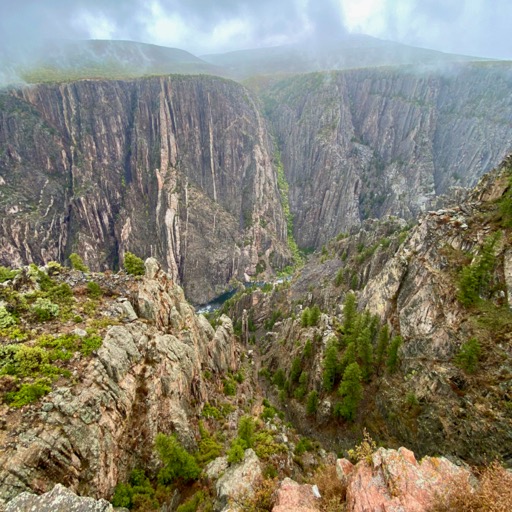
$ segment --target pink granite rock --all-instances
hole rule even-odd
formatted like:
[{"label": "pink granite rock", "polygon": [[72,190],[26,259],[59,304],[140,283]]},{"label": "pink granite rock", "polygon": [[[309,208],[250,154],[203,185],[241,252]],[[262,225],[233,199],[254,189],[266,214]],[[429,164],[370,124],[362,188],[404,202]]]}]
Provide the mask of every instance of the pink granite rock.
[{"label": "pink granite rock", "polygon": [[281,483],[277,492],[277,497],[273,512],[319,512],[318,503],[319,500],[313,495],[312,485],[301,485],[289,478],[285,478]]},{"label": "pink granite rock", "polygon": [[402,448],[395,450],[389,450],[381,448],[373,454],[371,463],[362,461],[352,468],[350,462],[343,459],[337,462],[338,475],[347,482],[347,512],[427,512],[432,505],[436,496],[444,493],[452,483],[454,478],[467,471],[455,465],[443,457],[426,457],[418,464],[412,451]]}]

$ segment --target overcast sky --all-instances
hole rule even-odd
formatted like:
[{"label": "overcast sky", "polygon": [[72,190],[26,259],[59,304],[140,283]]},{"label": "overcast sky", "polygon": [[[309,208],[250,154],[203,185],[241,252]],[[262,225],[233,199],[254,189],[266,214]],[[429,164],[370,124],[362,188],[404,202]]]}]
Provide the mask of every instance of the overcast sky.
[{"label": "overcast sky", "polygon": [[296,42],[304,38],[341,35],[347,33],[364,33],[382,38],[443,51],[479,56],[512,59],[512,0],[0,0],[0,49],[37,46],[43,38],[61,38],[126,39],[185,49],[197,55]]}]

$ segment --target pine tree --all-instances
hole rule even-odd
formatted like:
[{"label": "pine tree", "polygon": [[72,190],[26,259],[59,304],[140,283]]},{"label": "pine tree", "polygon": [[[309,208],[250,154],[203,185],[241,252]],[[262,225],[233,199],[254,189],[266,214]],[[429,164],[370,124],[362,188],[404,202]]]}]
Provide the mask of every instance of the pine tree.
[{"label": "pine tree", "polygon": [[308,396],[307,398],[306,407],[306,412],[308,415],[312,415],[316,413],[318,406],[318,395],[317,391],[311,391]]},{"label": "pine tree", "polygon": [[481,354],[482,350],[480,344],[476,338],[470,338],[468,341],[462,344],[459,352],[455,358],[455,363],[464,370],[468,373],[475,373]]},{"label": "pine tree", "polygon": [[346,369],[343,375],[343,378],[338,391],[343,398],[340,409],[340,413],[342,417],[350,421],[354,420],[358,405],[362,398],[363,392],[363,387],[361,383],[362,379],[362,373],[358,363],[351,363]]},{"label": "pine tree", "polygon": [[387,355],[387,359],[386,363],[389,373],[393,373],[396,371],[399,359],[398,354],[399,349],[402,344],[403,340],[402,340],[401,336],[395,336],[391,341],[388,348]]},{"label": "pine tree", "polygon": [[334,386],[337,377],[338,365],[338,349],[337,345],[335,341],[331,340],[328,344],[326,348],[323,364],[323,385],[324,389],[328,392],[332,390]]},{"label": "pine tree", "polygon": [[371,326],[369,325],[361,330],[358,335],[356,344],[357,346],[357,354],[361,362],[363,378],[366,380],[368,380],[372,373],[373,357],[373,349],[371,341]]},{"label": "pine tree", "polygon": [[348,293],[345,298],[343,312],[344,321],[343,322],[343,331],[345,336],[348,337],[351,335],[354,329],[357,315],[357,304],[355,295],[352,293]]},{"label": "pine tree", "polygon": [[355,343],[351,341],[348,345],[344,352],[343,352],[339,366],[338,373],[340,375],[342,375],[346,368],[352,363],[356,362],[357,356],[357,351]]},{"label": "pine tree", "polygon": [[376,367],[380,368],[382,366],[389,342],[389,328],[387,324],[384,324],[379,332],[377,343],[375,358]]}]

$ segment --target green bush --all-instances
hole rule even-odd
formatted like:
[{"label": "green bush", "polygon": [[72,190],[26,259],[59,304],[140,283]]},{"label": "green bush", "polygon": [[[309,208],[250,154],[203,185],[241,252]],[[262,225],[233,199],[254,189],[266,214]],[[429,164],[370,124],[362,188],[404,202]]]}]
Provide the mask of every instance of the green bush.
[{"label": "green bush", "polygon": [[102,288],[95,281],[91,281],[87,283],[87,292],[88,296],[94,299],[96,299],[100,298],[103,294]]},{"label": "green bush", "polygon": [[158,473],[158,481],[162,484],[166,485],[171,484],[177,479],[182,479],[185,481],[195,480],[199,477],[201,470],[194,457],[182,446],[174,435],[168,436],[158,432],[155,441],[155,448],[164,466]]},{"label": "green bush", "polygon": [[13,279],[18,273],[18,271],[2,266],[0,266],[0,283]]},{"label": "green bush", "polygon": [[124,268],[127,273],[135,276],[144,275],[145,272],[144,261],[130,252],[126,252],[124,260]]},{"label": "green bush", "polygon": [[14,316],[9,313],[4,306],[0,306],[0,329],[5,329],[12,326],[16,324],[16,320]]},{"label": "green bush", "polygon": [[73,269],[84,272],[89,272],[88,268],[84,263],[81,257],[76,253],[72,253],[69,257],[70,262]]},{"label": "green bush", "polygon": [[470,306],[478,303],[489,291],[491,283],[493,271],[496,263],[496,258],[494,253],[495,247],[501,236],[501,233],[496,233],[486,239],[483,246],[480,254],[471,265],[463,268],[459,278],[457,299],[465,306]]},{"label": "green bush", "polygon": [[238,437],[243,441],[245,449],[253,447],[253,440],[255,429],[255,423],[253,418],[246,415],[241,418],[239,422],[238,429]]},{"label": "green bush", "polygon": [[290,372],[289,379],[291,383],[295,383],[299,380],[302,370],[302,363],[300,358],[296,357],[297,358],[294,358]]},{"label": "green bush", "polygon": [[226,379],[223,384],[224,394],[227,396],[234,396],[236,395],[236,391],[237,385],[235,381],[231,379]]},{"label": "green bush", "polygon": [[51,387],[49,381],[46,379],[39,379],[32,383],[26,383],[22,384],[18,391],[14,391],[6,393],[6,402],[13,407],[20,407],[36,401],[43,396],[51,391]]},{"label": "green bush", "polygon": [[197,491],[192,497],[182,504],[177,507],[176,512],[195,512],[199,510],[199,508],[204,502],[206,498],[203,491]]},{"label": "green bush", "polygon": [[222,452],[222,446],[214,438],[208,431],[204,426],[202,421],[199,421],[199,430],[201,438],[198,446],[198,450],[196,454],[196,460],[201,464],[205,464],[216,458],[220,456]]},{"label": "green bush", "polygon": [[286,376],[283,369],[279,368],[275,373],[272,380],[273,384],[277,386],[279,389],[283,389],[286,381]]},{"label": "green bush", "polygon": [[301,317],[301,325],[304,327],[312,327],[317,325],[320,318],[321,312],[319,307],[316,305],[311,308],[308,307],[303,310]]},{"label": "green bush", "polygon": [[455,361],[456,365],[460,367],[468,373],[473,373],[476,371],[478,364],[482,351],[480,344],[476,338],[470,338],[468,341],[462,344],[459,353],[455,357]]},{"label": "green bush", "polygon": [[53,318],[58,316],[60,309],[58,305],[52,302],[49,299],[38,297],[32,307],[33,310],[36,316],[39,321],[47,321]]},{"label": "green bush", "polygon": [[92,354],[92,352],[100,348],[102,344],[102,338],[97,335],[88,335],[82,339],[80,351],[83,355],[88,356]]},{"label": "green bush", "polygon": [[235,464],[241,462],[244,458],[244,453],[245,449],[243,440],[237,437],[233,441],[227,453],[227,459],[229,464]]}]

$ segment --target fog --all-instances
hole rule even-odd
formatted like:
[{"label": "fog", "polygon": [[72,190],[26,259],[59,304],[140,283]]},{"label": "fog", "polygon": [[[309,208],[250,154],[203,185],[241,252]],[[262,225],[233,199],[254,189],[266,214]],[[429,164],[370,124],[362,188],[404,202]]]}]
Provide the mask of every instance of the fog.
[{"label": "fog", "polygon": [[45,39],[123,39],[181,48],[197,55],[315,40],[323,38],[337,38],[349,33],[362,33],[407,44],[448,52],[512,60],[512,40],[508,26],[512,18],[512,2],[508,0],[376,0],[131,0],[0,0],[0,52],[17,60],[36,54]]}]

